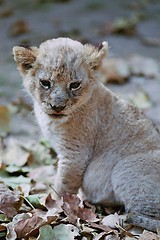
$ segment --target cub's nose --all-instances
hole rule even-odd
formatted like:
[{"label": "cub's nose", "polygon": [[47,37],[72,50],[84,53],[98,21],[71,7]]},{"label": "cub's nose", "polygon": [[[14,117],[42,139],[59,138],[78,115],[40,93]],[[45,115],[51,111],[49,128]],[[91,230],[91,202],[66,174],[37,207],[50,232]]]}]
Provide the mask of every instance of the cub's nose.
[{"label": "cub's nose", "polygon": [[61,112],[63,110],[65,110],[63,109],[67,106],[63,105],[65,106],[61,105],[63,106],[58,106],[50,104],[51,108],[55,111],[57,112]]}]

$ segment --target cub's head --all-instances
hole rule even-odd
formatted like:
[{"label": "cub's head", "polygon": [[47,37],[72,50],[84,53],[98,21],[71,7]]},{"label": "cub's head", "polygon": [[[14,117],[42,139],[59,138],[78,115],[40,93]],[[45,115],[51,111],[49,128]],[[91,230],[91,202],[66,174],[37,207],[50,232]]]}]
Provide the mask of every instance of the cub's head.
[{"label": "cub's head", "polygon": [[106,42],[102,43],[100,47],[95,47],[89,44],[84,45],[77,41],[72,40],[68,38],[59,38],[57,39],[53,39],[42,43],[39,48],[35,47],[26,48],[17,46],[13,47],[13,54],[19,70],[23,78],[24,85],[31,94],[34,100],[40,104],[43,112],[53,117],[61,117],[69,114],[82,105],[87,102],[91,95],[96,84],[95,75],[97,70],[100,66],[108,48],[108,44]]}]

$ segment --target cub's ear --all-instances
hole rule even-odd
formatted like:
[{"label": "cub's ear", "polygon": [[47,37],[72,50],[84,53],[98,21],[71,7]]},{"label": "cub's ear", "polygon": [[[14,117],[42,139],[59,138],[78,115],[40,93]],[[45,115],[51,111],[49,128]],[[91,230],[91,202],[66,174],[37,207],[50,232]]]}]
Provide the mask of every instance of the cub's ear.
[{"label": "cub's ear", "polygon": [[40,50],[36,47],[25,48],[25,47],[24,47],[17,46],[13,47],[13,53],[14,59],[17,64],[18,68],[20,72],[20,73],[24,74],[28,73],[26,72],[31,69],[33,65],[33,64],[35,61],[39,51]]},{"label": "cub's ear", "polygon": [[107,54],[108,50],[108,43],[106,42],[104,42],[101,44],[97,47],[96,47],[92,45],[86,44],[84,45],[85,51],[85,62],[90,65],[90,66],[93,70],[97,70],[100,66],[101,65],[104,58]]}]

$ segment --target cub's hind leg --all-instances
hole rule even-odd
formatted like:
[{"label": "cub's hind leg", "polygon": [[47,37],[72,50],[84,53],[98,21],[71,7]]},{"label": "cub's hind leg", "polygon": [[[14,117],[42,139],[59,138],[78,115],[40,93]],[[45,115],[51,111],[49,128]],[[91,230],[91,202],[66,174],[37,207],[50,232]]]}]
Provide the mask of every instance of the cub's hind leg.
[{"label": "cub's hind leg", "polygon": [[123,164],[119,164],[115,168],[112,174],[112,183],[115,195],[118,200],[124,204],[126,212],[128,213],[128,221],[134,225],[142,227],[149,230],[156,231],[156,229],[160,227],[160,194],[159,177],[158,170],[155,168],[147,172],[143,173],[143,169],[138,167],[135,163],[133,166],[133,162],[125,162],[124,160]]}]

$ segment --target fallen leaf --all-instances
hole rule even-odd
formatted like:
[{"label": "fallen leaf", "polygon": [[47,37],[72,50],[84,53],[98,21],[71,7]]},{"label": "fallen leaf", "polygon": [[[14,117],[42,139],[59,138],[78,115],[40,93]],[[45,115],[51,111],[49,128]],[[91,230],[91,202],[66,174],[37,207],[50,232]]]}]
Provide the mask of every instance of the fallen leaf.
[{"label": "fallen leaf", "polygon": [[6,236],[7,228],[5,226],[1,225],[0,226],[0,238],[1,238],[5,236]]},{"label": "fallen leaf", "polygon": [[51,194],[47,194],[49,195],[46,195],[40,199],[40,201],[41,205],[48,209],[48,210],[53,209],[51,210],[55,209],[55,212],[59,213],[63,211],[62,207],[63,201],[63,199],[62,198],[55,200],[53,199]]},{"label": "fallen leaf", "polygon": [[95,229],[88,226],[88,224],[84,223],[86,224],[81,224],[82,233],[90,233],[95,232]]},{"label": "fallen leaf", "polygon": [[18,211],[22,204],[22,200],[23,200],[20,196],[20,195],[19,191],[12,191],[2,182],[0,182],[0,211],[6,216],[9,218],[10,218],[17,214]]},{"label": "fallen leaf", "polygon": [[142,89],[140,89],[134,94],[136,95],[131,96],[133,97],[129,99],[139,108],[142,109],[147,109],[151,107],[152,105],[151,99],[150,98],[146,92]]},{"label": "fallen leaf", "polygon": [[117,235],[117,231],[105,225],[99,224],[92,222],[94,223],[90,223],[90,224],[93,228],[102,230],[107,233],[113,233]]},{"label": "fallen leaf", "polygon": [[26,184],[30,184],[31,182],[31,180],[28,176],[28,178],[21,175],[17,177],[6,177],[8,176],[4,177],[1,177],[1,178],[4,182],[4,183],[14,189],[17,188],[17,187],[22,185],[22,189],[23,189],[23,185]]},{"label": "fallen leaf", "polygon": [[131,18],[120,18],[114,21],[113,24],[112,28],[112,32],[118,34],[130,35],[134,35],[136,32],[136,27],[138,20],[139,19],[133,18],[129,17]]},{"label": "fallen leaf", "polygon": [[5,18],[9,17],[13,14],[13,10],[11,9],[4,9],[4,10],[0,12],[0,16],[1,18]]},{"label": "fallen leaf", "polygon": [[39,228],[44,225],[49,224],[57,219],[57,215],[51,215],[50,213],[43,211],[39,209],[35,209],[30,212],[26,213],[18,214],[13,218],[12,222],[5,226],[7,227],[11,225],[12,223],[12,227],[16,233],[18,238],[21,238],[26,237],[32,233],[33,232],[38,231]]},{"label": "fallen leaf", "polygon": [[10,166],[5,167],[5,170],[9,173],[28,173],[30,169],[27,167],[21,167],[13,165],[8,165]]},{"label": "fallen leaf", "polygon": [[12,101],[12,105],[17,107],[18,108],[17,111],[19,111],[23,112],[23,110],[25,110],[29,112],[32,111],[33,108],[31,104],[29,104],[23,96],[19,96],[17,99]]},{"label": "fallen leaf", "polygon": [[[54,183],[50,181],[53,180],[54,177],[56,173],[56,171],[54,167],[55,166],[50,166],[50,165],[48,166],[43,166],[37,167],[29,172],[28,175],[31,179],[37,182],[43,182],[51,184]],[[49,178],[51,177],[52,179]],[[46,178],[47,176],[47,180]]]},{"label": "fallen leaf", "polygon": [[46,192],[47,188],[47,187],[44,183],[40,182],[34,182],[33,186],[32,184],[31,194],[43,193]]},{"label": "fallen leaf", "polygon": [[107,59],[104,61],[101,69],[102,73],[102,79],[103,83],[114,83],[121,84],[125,82],[129,79],[130,75],[130,71],[128,63],[124,59],[118,58],[110,58],[112,59]]},{"label": "fallen leaf", "polygon": [[13,138],[12,140],[11,140],[7,143],[7,147],[3,150],[3,155],[2,160],[5,165],[9,165],[14,167],[15,166],[21,167],[25,165],[29,159],[30,155],[30,153],[22,146],[15,142]]},{"label": "fallen leaf", "polygon": [[144,76],[148,78],[158,78],[160,75],[160,65],[158,63],[155,59],[145,57],[137,55],[133,55],[128,61],[130,68],[131,74],[135,75]]},{"label": "fallen leaf", "polygon": [[137,240],[137,237],[131,237],[127,236],[126,235],[125,240]]},{"label": "fallen leaf", "polygon": [[74,223],[72,224],[76,224],[78,217],[77,215],[79,207],[80,201],[80,199],[76,196],[78,195],[66,193],[63,196],[63,202],[62,209],[63,209],[65,213],[68,218],[69,222]]},{"label": "fallen leaf", "polygon": [[39,237],[38,235],[37,240],[56,240],[55,235],[51,226],[49,225],[44,225],[46,226],[42,226],[39,230]]},{"label": "fallen leaf", "polygon": [[160,240],[160,236],[156,235],[155,233],[144,230],[144,232],[142,234],[142,236],[141,234],[139,240]]},{"label": "fallen leaf", "polygon": [[0,222],[3,222],[8,221],[8,220],[4,214],[0,214]]},{"label": "fallen leaf", "polygon": [[11,221],[10,223],[6,224],[7,232],[6,236],[6,240],[16,240],[17,239],[17,235],[14,229],[14,225]]},{"label": "fallen leaf", "polygon": [[120,240],[120,238],[116,236],[112,235],[109,235],[105,237],[104,240]]},{"label": "fallen leaf", "polygon": [[113,214],[111,214],[107,216],[102,219],[102,224],[112,228],[115,228],[118,223],[119,225],[119,218],[117,213]]},{"label": "fallen leaf", "polygon": [[98,240],[102,239],[102,237],[106,236],[106,232],[101,232],[103,233],[96,234],[96,236],[92,239],[94,240]]},{"label": "fallen leaf", "polygon": [[79,229],[73,225],[69,224],[61,224],[59,225],[54,227],[53,231],[55,238],[55,239],[62,240],[74,240],[76,236],[79,236]]},{"label": "fallen leaf", "polygon": [[9,134],[10,128],[10,114],[9,110],[7,106],[0,106],[0,137],[3,137],[7,135],[8,132]]},{"label": "fallen leaf", "polygon": [[26,199],[36,208],[43,208],[44,209],[43,205],[40,203],[40,199],[43,198],[44,195],[47,195],[44,193],[42,194],[34,194],[26,196]]},{"label": "fallen leaf", "polygon": [[[24,214],[20,216],[21,215],[16,215],[17,221],[15,222],[13,221],[15,225],[14,226],[15,232],[17,233],[17,237],[20,238],[26,237],[27,235],[39,227],[43,221],[43,219],[33,210],[34,211],[25,214],[24,212]],[[19,219],[19,217],[22,217],[22,216],[24,217]]]},{"label": "fallen leaf", "polygon": [[82,220],[89,222],[95,222],[99,221],[99,220],[96,215],[93,211],[92,209],[87,208],[83,208],[79,207],[78,209],[77,216],[79,218]]},{"label": "fallen leaf", "polygon": [[10,35],[15,37],[16,36],[21,35],[25,33],[29,32],[29,28],[27,23],[23,20],[19,20],[14,23],[12,25],[10,29]]},{"label": "fallen leaf", "polygon": [[76,224],[78,218],[79,218],[84,221],[91,222],[95,222],[100,220],[96,217],[96,215],[91,208],[80,207],[80,204],[81,202],[77,195],[73,194],[65,193],[63,196],[63,203],[62,208],[64,211],[70,223]]}]

